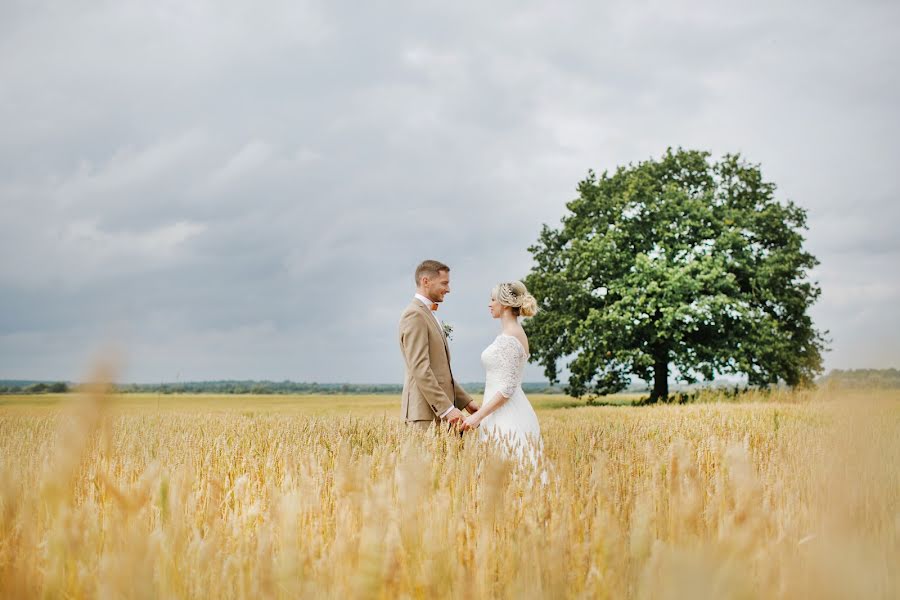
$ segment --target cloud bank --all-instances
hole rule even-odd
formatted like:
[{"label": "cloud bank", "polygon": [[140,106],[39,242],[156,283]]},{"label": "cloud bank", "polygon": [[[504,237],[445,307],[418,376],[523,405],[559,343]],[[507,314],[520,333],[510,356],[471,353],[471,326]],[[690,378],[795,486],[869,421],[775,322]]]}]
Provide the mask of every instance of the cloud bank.
[{"label": "cloud bank", "polygon": [[[885,367],[900,365],[900,285],[892,267],[900,262],[897,165],[900,161],[900,42],[895,34],[900,10],[894,2],[849,3],[512,3],[390,3],[386,6],[309,2],[239,3],[3,3],[0,15],[0,378],[79,378],[93,353],[112,339],[125,351],[127,380],[141,382],[229,378],[396,383],[403,376],[395,322],[413,293],[412,270],[422,258],[436,258],[452,265],[452,290],[440,314],[454,325],[454,372],[466,382],[482,379],[480,353],[497,332],[487,310],[488,292],[497,281],[524,276],[531,264],[527,250],[543,223],[556,224],[584,174],[659,155],[670,145],[744,154],[809,214],[808,247],[822,262],[814,274],[824,291],[813,318],[833,339],[828,368]],[[540,368],[528,366],[526,379],[542,379]]]}]

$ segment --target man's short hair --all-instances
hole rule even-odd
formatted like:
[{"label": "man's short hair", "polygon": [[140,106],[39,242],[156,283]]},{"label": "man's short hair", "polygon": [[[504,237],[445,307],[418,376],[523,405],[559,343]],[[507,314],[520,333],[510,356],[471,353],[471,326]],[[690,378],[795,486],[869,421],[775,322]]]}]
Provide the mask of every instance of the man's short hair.
[{"label": "man's short hair", "polygon": [[432,260],[425,260],[417,266],[415,273],[415,282],[417,286],[421,283],[421,278],[426,275],[430,278],[436,278],[439,274],[440,271],[450,271],[450,267],[440,261]]}]

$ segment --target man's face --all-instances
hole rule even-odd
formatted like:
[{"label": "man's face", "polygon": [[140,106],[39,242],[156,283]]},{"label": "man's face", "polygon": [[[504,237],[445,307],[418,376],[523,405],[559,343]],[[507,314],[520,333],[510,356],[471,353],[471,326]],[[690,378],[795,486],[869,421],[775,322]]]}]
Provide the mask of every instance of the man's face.
[{"label": "man's face", "polygon": [[426,296],[434,302],[439,303],[443,301],[444,297],[450,290],[449,271],[440,271],[437,276],[433,278],[426,276],[423,277],[423,286]]}]

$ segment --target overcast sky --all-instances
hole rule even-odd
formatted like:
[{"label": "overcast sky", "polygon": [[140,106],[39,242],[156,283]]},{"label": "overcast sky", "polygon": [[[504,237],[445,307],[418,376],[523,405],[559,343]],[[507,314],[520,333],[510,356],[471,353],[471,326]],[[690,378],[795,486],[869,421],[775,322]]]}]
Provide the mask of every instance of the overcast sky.
[{"label": "overcast sky", "polygon": [[[493,283],[523,276],[532,265],[528,251],[543,223],[556,224],[589,167],[599,171],[661,155],[668,146],[741,153],[778,186],[780,196],[809,210],[808,247],[822,262],[814,274],[824,292],[812,315],[833,340],[827,368],[900,367],[900,234],[900,39],[898,2],[507,2],[46,2],[2,0],[0,15],[0,378],[79,379],[98,350],[113,341],[125,356],[123,380],[140,382],[242,378],[348,382],[399,382],[403,376],[396,321],[413,294],[413,268],[426,257],[451,264],[451,292],[438,314],[456,327],[452,348],[455,374],[466,382],[483,379],[479,354],[498,332],[486,308]],[[543,380],[541,368],[531,365],[525,379]]]}]

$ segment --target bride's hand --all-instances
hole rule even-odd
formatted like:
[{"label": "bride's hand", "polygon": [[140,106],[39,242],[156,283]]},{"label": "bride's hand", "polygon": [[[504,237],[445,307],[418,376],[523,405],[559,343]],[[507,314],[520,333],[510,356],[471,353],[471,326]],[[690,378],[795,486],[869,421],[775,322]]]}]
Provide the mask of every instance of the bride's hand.
[{"label": "bride's hand", "polygon": [[476,429],[480,424],[480,418],[477,413],[473,413],[464,420],[464,429]]}]

